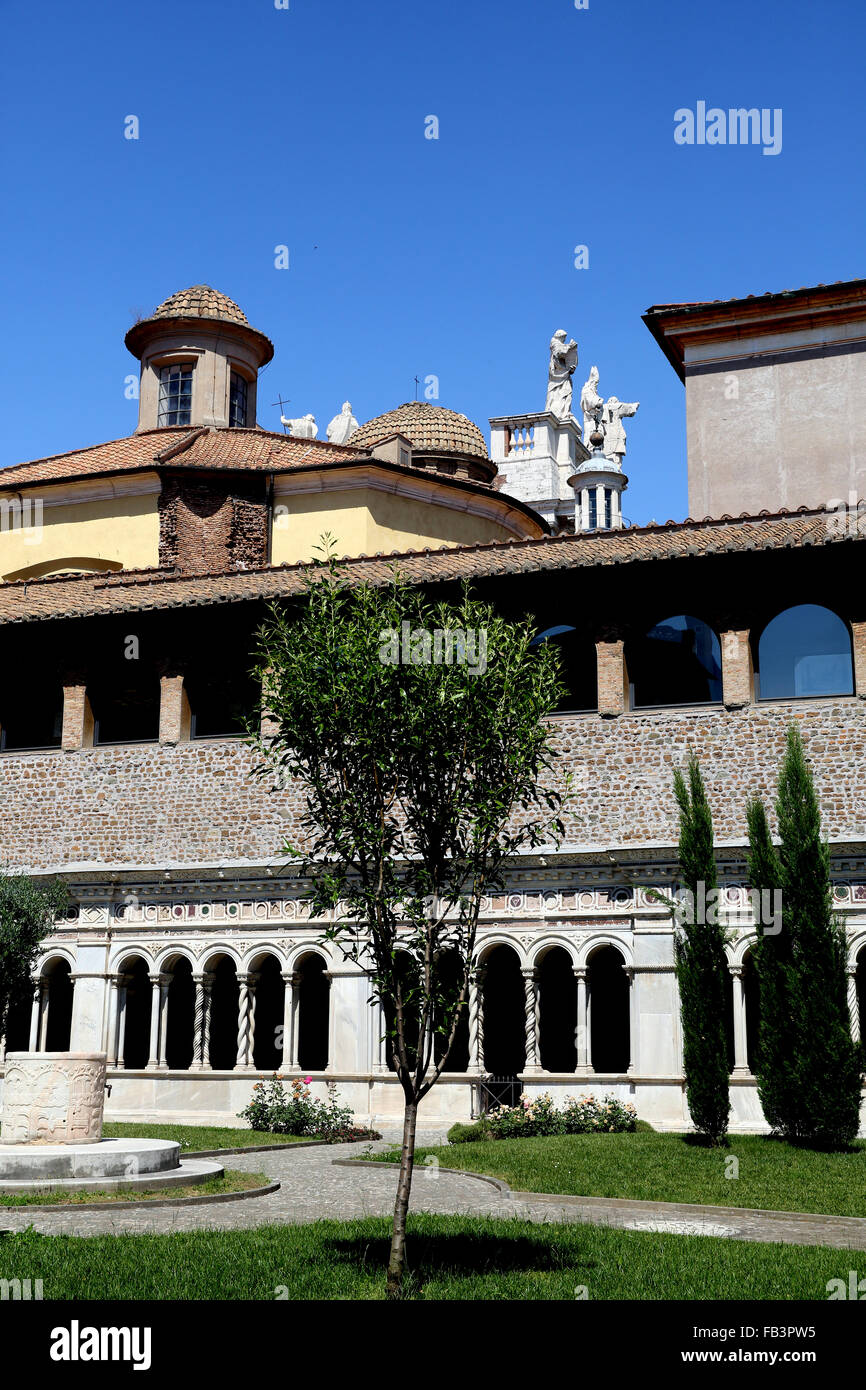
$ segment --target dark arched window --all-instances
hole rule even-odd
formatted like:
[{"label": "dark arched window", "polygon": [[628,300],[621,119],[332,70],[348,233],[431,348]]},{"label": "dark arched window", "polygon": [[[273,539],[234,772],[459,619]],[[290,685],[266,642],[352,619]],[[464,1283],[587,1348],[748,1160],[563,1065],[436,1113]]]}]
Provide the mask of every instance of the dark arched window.
[{"label": "dark arched window", "polygon": [[702,620],[689,615],[676,615],[657,623],[644,634],[628,643],[626,655],[632,708],[666,705],[717,703],[722,700],[721,648],[717,634]]},{"label": "dark arched window", "polygon": [[574,626],[558,625],[543,630],[531,641],[531,648],[538,649],[543,644],[553,644],[561,655],[561,678],[567,690],[556,707],[556,712],[591,712],[597,710],[597,663],[594,645],[588,638],[578,633]]},{"label": "dark arched window", "polygon": [[850,695],[854,690],[851,636],[846,623],[832,611],[819,605],[805,604],[787,609],[775,617],[763,631],[758,646],[758,678],[760,699],[773,699],[815,696]]}]

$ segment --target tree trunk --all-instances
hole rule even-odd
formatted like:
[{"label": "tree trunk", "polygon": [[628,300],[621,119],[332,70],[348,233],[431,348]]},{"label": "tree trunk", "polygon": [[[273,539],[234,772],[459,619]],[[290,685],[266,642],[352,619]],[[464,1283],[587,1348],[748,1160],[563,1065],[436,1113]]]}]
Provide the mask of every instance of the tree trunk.
[{"label": "tree trunk", "polygon": [[401,1159],[392,1230],[392,1237],[387,1280],[387,1296],[391,1299],[401,1298],[405,1263],[406,1220],[410,1196],[414,1159],[417,1112],[417,1102],[407,1100],[405,1107]]}]

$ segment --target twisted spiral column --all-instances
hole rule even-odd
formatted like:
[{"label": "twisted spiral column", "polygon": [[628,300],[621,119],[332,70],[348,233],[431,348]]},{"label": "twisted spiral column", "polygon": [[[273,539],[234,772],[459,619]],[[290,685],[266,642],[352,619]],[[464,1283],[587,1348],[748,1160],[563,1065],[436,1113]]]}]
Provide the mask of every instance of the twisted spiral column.
[{"label": "twisted spiral column", "polygon": [[204,998],[203,1003],[203,1023],[201,1064],[203,1070],[211,1070],[210,1051],[212,1015],[212,998],[214,982],[214,975],[209,973],[204,976],[203,987]]},{"label": "twisted spiral column", "polygon": [[205,1000],[204,978],[203,974],[194,974],[193,979],[195,990],[193,1057],[189,1070],[201,1070],[203,1066],[204,1026]]},{"label": "twisted spiral column", "polygon": [[861,1036],[861,1029],[862,1021],[860,1017],[859,1003],[857,987],[857,967],[850,967],[848,971],[848,1003],[851,1033],[854,1041],[859,1043]]},{"label": "twisted spiral column", "polygon": [[538,1044],[540,1021],[540,1002],[535,971],[531,968],[524,968],[521,972],[524,978],[525,998],[525,1051],[524,1072],[537,1071],[541,1070],[538,1061]]},{"label": "twisted spiral column", "polygon": [[249,989],[250,977],[246,975],[239,975],[238,1016],[236,1068],[246,1067],[248,1053],[250,1028]]}]

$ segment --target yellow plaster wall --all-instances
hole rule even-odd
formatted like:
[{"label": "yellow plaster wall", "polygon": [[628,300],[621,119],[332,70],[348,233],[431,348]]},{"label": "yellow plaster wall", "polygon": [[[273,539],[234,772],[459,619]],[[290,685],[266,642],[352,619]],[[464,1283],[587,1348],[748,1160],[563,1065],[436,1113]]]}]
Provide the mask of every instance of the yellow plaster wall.
[{"label": "yellow plaster wall", "polygon": [[[68,561],[105,561],[109,567],[126,569],[155,566],[159,564],[159,537],[158,494],[153,492],[142,495],[112,497],[93,501],[76,501],[43,507],[41,526],[20,527],[10,511],[0,508],[3,522],[0,532],[0,573],[5,581],[37,566],[40,574],[80,567]],[[40,495],[44,501],[48,490],[25,489],[21,495],[31,501],[30,521],[36,519],[33,503]]]},{"label": "yellow plaster wall", "polygon": [[288,494],[276,497],[272,535],[272,563],[277,564],[294,564],[312,559],[323,534],[329,531],[337,540],[337,553],[342,556],[438,547],[444,544],[462,545],[509,538],[515,533],[496,521],[423,500],[404,497],[369,488],[321,493]]}]

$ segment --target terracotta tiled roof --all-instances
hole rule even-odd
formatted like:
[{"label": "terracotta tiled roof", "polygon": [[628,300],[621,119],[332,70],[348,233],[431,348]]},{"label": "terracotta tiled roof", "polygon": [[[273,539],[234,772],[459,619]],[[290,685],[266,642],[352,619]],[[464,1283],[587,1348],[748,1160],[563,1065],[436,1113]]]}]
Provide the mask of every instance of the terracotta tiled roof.
[{"label": "terracotta tiled roof", "polygon": [[350,438],[354,447],[368,447],[396,433],[406,436],[417,453],[468,455],[488,459],[487,449],[481,429],[464,415],[428,402],[406,402],[396,409],[373,419],[361,426]]},{"label": "terracotta tiled roof", "polygon": [[259,429],[207,429],[183,427],[157,429],[82,449],[0,469],[0,489],[16,489],[28,484],[53,482],[154,468],[170,460],[172,467],[188,466],[279,471],[312,461],[327,462],[359,457],[355,447],[333,445],[325,441],[304,440]]},{"label": "terracotta tiled roof", "polygon": [[661,303],[653,305],[645,312],[651,315],[672,311],[685,312],[695,311],[722,305],[736,305],[753,303],[759,300],[763,301],[784,300],[800,296],[808,296],[824,290],[848,290],[855,291],[866,288],[866,280],[858,279],[849,281],[839,281],[828,283],[821,282],[814,286],[805,286],[777,291],[767,291],[759,295],[735,296],[725,299]]},{"label": "terracotta tiled roof", "polygon": [[[666,524],[576,536],[547,537],[540,540],[499,542],[352,559],[342,563],[350,582],[388,583],[395,561],[406,579],[417,584],[488,578],[499,575],[557,571],[680,558],[853,543],[829,530],[827,512],[802,510],[797,512]],[[204,606],[285,597],[302,592],[309,566],[300,565],[192,576],[161,570],[119,572],[113,575],[54,576],[0,586],[0,625],[65,617]]]}]

